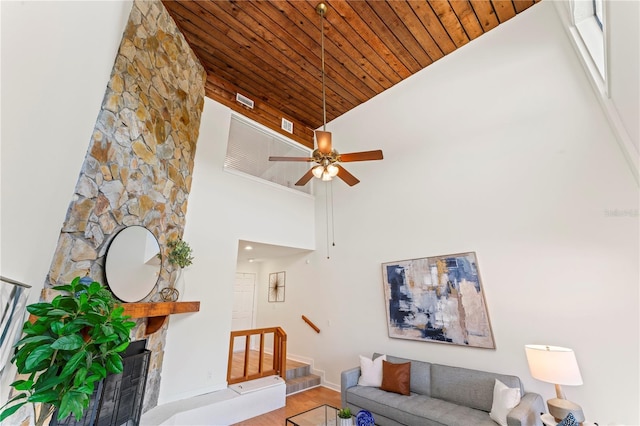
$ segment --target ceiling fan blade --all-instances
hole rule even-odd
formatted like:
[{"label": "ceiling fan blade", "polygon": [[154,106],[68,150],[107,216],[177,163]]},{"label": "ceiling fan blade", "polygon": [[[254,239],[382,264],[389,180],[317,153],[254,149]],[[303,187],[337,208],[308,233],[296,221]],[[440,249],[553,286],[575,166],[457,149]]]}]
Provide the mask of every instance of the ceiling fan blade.
[{"label": "ceiling fan blade", "polygon": [[350,186],[353,186],[359,183],[360,181],[354,176],[340,165],[335,165],[337,166],[339,170],[337,176]]},{"label": "ceiling fan blade", "polygon": [[331,133],[326,131],[322,131],[316,130],[315,134],[318,150],[323,154],[330,154],[332,150]]},{"label": "ceiling fan blade", "polygon": [[352,153],[340,154],[340,162],[366,161],[373,160],[383,160],[383,154],[382,150],[371,150],[373,151],[358,152]]},{"label": "ceiling fan blade", "polygon": [[313,169],[309,169],[295,184],[297,186],[303,186],[309,182],[314,175],[313,174]]},{"label": "ceiling fan blade", "polygon": [[270,156],[268,161],[291,161],[306,162],[310,162],[314,161],[314,159],[309,157],[288,157],[274,156]]}]

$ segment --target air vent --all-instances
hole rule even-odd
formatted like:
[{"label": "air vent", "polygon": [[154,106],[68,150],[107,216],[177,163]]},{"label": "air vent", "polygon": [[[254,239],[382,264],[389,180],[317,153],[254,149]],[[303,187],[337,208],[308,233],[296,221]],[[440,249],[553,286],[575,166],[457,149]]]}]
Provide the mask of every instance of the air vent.
[{"label": "air vent", "polygon": [[281,128],[287,132],[291,134],[293,134],[293,122],[290,121],[283,117],[282,120]]},{"label": "air vent", "polygon": [[249,108],[253,109],[254,107],[254,101],[251,99],[237,92],[236,97],[236,101]]}]

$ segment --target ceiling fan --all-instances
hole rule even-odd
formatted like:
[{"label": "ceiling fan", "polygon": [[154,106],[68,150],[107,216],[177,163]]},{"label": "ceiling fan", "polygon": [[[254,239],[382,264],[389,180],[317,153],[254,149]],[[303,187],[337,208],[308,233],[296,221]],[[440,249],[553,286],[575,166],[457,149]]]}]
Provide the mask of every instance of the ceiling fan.
[{"label": "ceiling fan", "polygon": [[323,131],[315,130],[315,136],[317,147],[313,152],[311,157],[286,157],[270,156],[268,161],[295,161],[314,162],[318,164],[309,170],[294,184],[298,186],[303,186],[309,182],[313,176],[328,182],[337,176],[350,186],[355,185],[360,182],[357,178],[345,169],[340,163],[360,161],[379,160],[383,160],[383,155],[382,150],[377,150],[340,154],[332,146],[331,133],[326,130],[326,101],[324,47],[324,28],[322,21],[327,11],[327,7],[325,3],[319,3],[316,8],[316,12],[321,16],[321,43],[322,77],[323,123]]}]

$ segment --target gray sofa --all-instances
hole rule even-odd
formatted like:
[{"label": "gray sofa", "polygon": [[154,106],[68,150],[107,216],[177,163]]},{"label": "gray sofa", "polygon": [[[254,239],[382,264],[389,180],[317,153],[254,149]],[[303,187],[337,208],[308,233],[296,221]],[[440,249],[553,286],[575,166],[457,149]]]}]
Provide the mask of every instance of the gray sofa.
[{"label": "gray sofa", "polygon": [[[459,426],[494,426],[498,425],[489,416],[492,407],[495,378],[511,388],[519,387],[522,395],[520,404],[511,410],[506,418],[509,426],[541,426],[540,412],[546,412],[541,395],[533,393],[525,393],[519,377],[405,359],[387,355],[387,361],[393,363],[411,362],[410,385],[410,395],[406,396],[391,392],[387,392],[375,387],[359,386],[360,366],[341,372],[341,389],[342,407],[351,407],[352,413],[363,409],[372,413],[377,425],[385,426],[389,425],[426,426],[434,425]],[[381,354],[374,354],[373,358],[377,358]]]}]

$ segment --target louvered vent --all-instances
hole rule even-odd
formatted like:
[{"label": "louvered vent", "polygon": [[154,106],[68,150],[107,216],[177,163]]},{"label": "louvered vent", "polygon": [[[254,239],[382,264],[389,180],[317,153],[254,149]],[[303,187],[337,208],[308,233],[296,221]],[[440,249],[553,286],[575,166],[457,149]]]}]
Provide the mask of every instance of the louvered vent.
[{"label": "louvered vent", "polygon": [[251,99],[237,92],[236,97],[236,101],[252,109],[254,108],[254,101]]},{"label": "louvered vent", "polygon": [[268,161],[269,156],[289,156],[308,157],[312,154],[310,150],[256,125],[236,115],[232,116],[224,168],[246,174],[309,194],[311,193],[311,185],[295,186],[296,182],[306,173],[310,166],[308,162],[272,162]]}]

